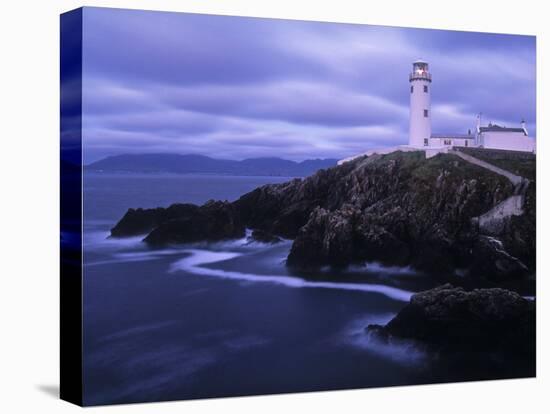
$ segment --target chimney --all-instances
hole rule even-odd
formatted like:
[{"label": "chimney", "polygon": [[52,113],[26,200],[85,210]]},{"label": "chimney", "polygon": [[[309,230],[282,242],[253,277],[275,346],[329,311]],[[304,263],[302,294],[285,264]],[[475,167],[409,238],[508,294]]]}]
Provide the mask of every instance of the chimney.
[{"label": "chimney", "polygon": [[528,135],[528,132],[526,128],[526,123],[524,119],[522,119],[521,123],[521,127],[522,127],[526,136]]}]

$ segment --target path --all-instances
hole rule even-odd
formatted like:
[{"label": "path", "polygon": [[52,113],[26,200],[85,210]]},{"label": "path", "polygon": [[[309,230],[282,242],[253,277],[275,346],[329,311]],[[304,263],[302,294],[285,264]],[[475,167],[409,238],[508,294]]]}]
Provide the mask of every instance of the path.
[{"label": "path", "polygon": [[529,184],[529,180],[521,176],[517,175],[484,161],[464,153],[458,150],[453,149],[448,152],[461,158],[466,161],[491,171],[507,178],[514,186],[514,194],[504,200],[485,213],[473,219],[478,225],[481,230],[490,234],[497,234],[504,230],[505,220],[507,217],[523,215],[524,211],[523,209],[526,191]]},{"label": "path", "polygon": [[464,153],[458,150],[453,149],[449,151],[449,153],[458,156],[466,161],[484,168],[503,176],[509,179],[515,186],[519,186],[524,182],[525,178],[521,177],[487,162],[484,161]]}]

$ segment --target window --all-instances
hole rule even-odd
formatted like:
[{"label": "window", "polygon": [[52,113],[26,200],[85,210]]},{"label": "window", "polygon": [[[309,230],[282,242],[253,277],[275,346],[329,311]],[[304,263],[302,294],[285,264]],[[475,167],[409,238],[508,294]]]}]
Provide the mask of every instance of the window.
[{"label": "window", "polygon": [[468,140],[465,140],[465,147],[468,147]]},{"label": "window", "polygon": [[450,145],[448,146],[452,145],[452,140],[450,139],[444,139],[444,145]]},{"label": "window", "polygon": [[413,93],[414,89],[414,87],[415,86],[411,85],[410,90],[411,93]]},{"label": "window", "polygon": [[428,140],[426,137],[424,140],[424,146],[428,146]]},{"label": "window", "polygon": [[424,109],[424,117],[428,118],[426,117],[428,117],[428,110],[426,109]]},{"label": "window", "polygon": [[425,84],[423,88],[425,93],[429,92],[428,91],[428,86],[426,85]]}]

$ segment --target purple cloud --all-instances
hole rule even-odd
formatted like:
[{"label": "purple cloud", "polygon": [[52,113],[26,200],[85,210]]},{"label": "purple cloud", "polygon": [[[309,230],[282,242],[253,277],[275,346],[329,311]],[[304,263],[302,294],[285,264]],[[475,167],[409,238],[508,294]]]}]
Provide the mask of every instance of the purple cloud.
[{"label": "purple cloud", "polygon": [[369,148],[406,143],[408,127],[408,74],[412,61],[420,57],[430,61],[433,77],[432,95],[434,132],[465,132],[474,126],[476,113],[482,111],[486,120],[512,125],[525,118],[531,133],[536,134],[535,101],[535,37],[372,26],[109,9],[84,8],[84,62],[83,124],[86,163],[107,155],[134,152],[191,152],[236,158],[275,155],[295,160],[318,157],[344,157]]}]

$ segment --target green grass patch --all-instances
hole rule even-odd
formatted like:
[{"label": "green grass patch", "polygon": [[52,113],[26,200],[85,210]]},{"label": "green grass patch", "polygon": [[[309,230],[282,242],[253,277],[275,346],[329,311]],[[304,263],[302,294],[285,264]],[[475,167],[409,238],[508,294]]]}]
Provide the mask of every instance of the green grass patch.
[{"label": "green grass patch", "polygon": [[514,174],[519,175],[533,181],[536,179],[536,158],[535,154],[524,152],[475,148],[460,148],[459,150],[464,153],[472,156],[501,168]]}]

